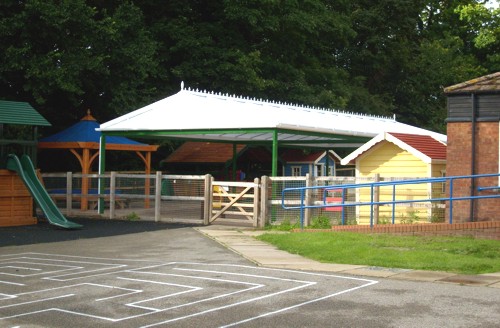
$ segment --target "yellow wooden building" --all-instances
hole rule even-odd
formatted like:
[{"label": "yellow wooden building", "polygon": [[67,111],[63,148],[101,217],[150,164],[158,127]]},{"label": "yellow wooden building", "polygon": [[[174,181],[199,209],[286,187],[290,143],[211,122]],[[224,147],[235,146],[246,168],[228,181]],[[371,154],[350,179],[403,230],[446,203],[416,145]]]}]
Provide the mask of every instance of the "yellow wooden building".
[{"label": "yellow wooden building", "polygon": [[[354,164],[356,177],[363,178],[374,178],[382,180],[427,178],[434,177],[441,177],[445,175],[446,165],[446,144],[428,135],[421,135],[385,132],[378,135],[347,156],[341,161],[341,165]],[[444,204],[424,202],[400,204],[396,205],[395,223],[409,223],[439,221],[440,217],[444,217]],[[444,197],[444,183],[421,183],[418,184],[396,186],[396,200],[426,199],[432,197]],[[374,217],[374,224],[392,222],[392,205],[375,206]],[[359,224],[370,224],[370,206],[358,206],[356,212],[356,217]],[[375,197],[382,201],[392,201],[392,186],[382,187],[377,188]],[[371,188],[361,188],[356,190],[356,201],[363,202],[369,202],[371,198]]]}]

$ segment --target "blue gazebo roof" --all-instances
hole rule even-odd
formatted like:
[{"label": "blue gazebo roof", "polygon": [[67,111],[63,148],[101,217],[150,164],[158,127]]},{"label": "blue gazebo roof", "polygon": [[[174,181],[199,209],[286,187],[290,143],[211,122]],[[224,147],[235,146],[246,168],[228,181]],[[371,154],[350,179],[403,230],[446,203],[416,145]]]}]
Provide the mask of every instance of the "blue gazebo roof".
[{"label": "blue gazebo roof", "polygon": [[[64,130],[52,135],[38,140],[41,142],[48,142],[52,143],[57,142],[57,143],[62,142],[66,143],[69,142],[98,143],[101,135],[101,132],[95,130],[101,126],[90,113],[89,113],[77,123]],[[124,137],[114,136],[106,137],[106,143],[109,144],[134,145],[140,145],[147,146],[147,144],[141,143]]]}]

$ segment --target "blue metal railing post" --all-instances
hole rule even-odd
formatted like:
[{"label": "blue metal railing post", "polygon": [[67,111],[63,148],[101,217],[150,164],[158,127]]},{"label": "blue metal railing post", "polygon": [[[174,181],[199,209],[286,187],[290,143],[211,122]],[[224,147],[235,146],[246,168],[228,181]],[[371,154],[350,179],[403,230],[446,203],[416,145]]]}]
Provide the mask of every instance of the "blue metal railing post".
[{"label": "blue metal railing post", "polygon": [[[345,206],[342,206],[341,209],[341,224],[344,225],[345,225]],[[345,188],[342,188],[342,205],[344,205],[345,199]]]},{"label": "blue metal railing post", "polygon": [[304,202],[305,198],[305,189],[301,189],[301,195],[300,218],[300,222],[301,230],[305,229],[304,228],[304,224],[305,206]]},{"label": "blue metal railing post", "polygon": [[392,195],[392,202],[393,200],[392,209],[392,224],[395,224],[395,213],[396,201],[395,203],[396,197],[396,186],[394,183],[392,190],[393,188]]},{"label": "blue metal railing post", "polygon": [[373,221],[374,203],[374,184],[372,184],[371,187],[371,193],[370,210],[370,227],[373,227]]},{"label": "blue metal railing post", "polygon": [[449,199],[449,224],[452,224],[453,218],[452,220],[453,212],[453,196],[452,198],[453,192],[453,185],[454,179],[452,178],[450,178],[450,182]]}]

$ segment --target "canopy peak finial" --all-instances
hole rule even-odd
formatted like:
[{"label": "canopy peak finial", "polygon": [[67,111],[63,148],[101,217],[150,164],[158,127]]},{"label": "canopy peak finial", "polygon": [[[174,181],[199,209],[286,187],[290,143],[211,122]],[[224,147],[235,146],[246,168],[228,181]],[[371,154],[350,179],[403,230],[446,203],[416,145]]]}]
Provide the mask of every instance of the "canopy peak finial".
[{"label": "canopy peak finial", "polygon": [[81,120],[83,121],[85,120],[89,121],[93,121],[97,120],[91,115],[91,110],[89,109],[87,109],[87,115],[82,118]]},{"label": "canopy peak finial", "polygon": [[182,80],[180,86],[182,91],[183,89],[184,91],[184,83]]}]

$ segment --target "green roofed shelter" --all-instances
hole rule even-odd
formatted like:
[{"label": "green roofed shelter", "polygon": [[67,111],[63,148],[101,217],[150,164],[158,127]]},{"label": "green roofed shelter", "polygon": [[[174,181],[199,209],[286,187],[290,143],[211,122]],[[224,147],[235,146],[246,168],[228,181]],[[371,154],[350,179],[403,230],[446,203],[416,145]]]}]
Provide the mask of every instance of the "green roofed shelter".
[{"label": "green roofed shelter", "polygon": [[319,108],[211,92],[186,89],[181,82],[181,90],[175,94],[102,124],[97,130],[101,132],[99,167],[99,174],[105,171],[105,156],[106,138],[112,136],[135,137],[155,139],[171,139],[197,141],[231,143],[236,150],[236,144],[255,145],[268,145],[272,151],[272,176],[276,176],[278,159],[278,146],[290,148],[319,148],[325,150],[337,148],[357,148],[380,133],[385,132],[411,133],[421,135],[429,135],[446,143],[446,135],[441,134],[399,122],[395,118],[345,112],[332,109]]},{"label": "green roofed shelter", "polygon": [[34,126],[50,126],[52,125],[27,102],[22,102],[8,101],[0,100],[0,124],[12,124]]},{"label": "green roofed shelter", "polygon": [[[27,102],[21,102],[0,100],[0,157],[5,157],[8,153],[15,152],[29,155],[36,163],[36,151],[38,128],[40,126],[51,126],[51,124]],[[26,135],[25,131],[11,132],[10,134],[8,130],[14,130],[20,126],[32,126],[31,135]],[[11,137],[10,135],[14,135],[16,137]]]},{"label": "green roofed shelter", "polygon": [[[306,107],[292,104],[204,91],[185,89],[182,83],[180,92],[102,124],[98,130],[102,133],[102,150],[106,142],[105,138],[111,136],[136,137],[158,139],[171,139],[253,145],[267,145],[272,148],[273,160],[273,177],[277,171],[277,155],[278,145],[282,147],[319,148],[324,150],[342,147],[357,148],[381,132],[394,132],[430,135],[441,141],[446,142],[446,135],[441,134],[399,122],[395,118],[345,112],[331,109]],[[104,151],[101,151],[100,165],[104,168]]]}]

